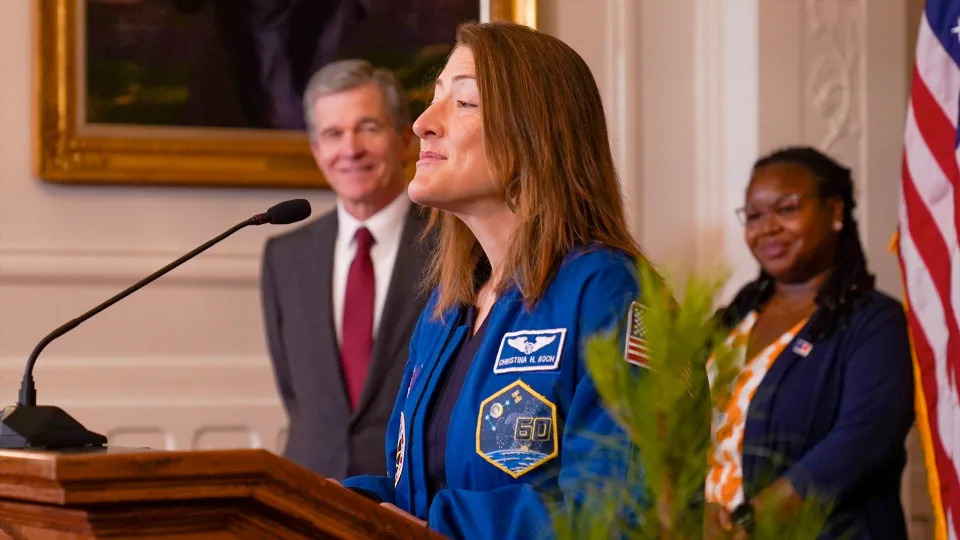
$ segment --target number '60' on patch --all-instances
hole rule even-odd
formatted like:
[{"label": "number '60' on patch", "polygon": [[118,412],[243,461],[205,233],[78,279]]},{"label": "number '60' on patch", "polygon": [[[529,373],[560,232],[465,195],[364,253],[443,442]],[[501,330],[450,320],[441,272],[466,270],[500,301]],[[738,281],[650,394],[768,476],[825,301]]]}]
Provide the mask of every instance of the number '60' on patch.
[{"label": "number '60' on patch", "polygon": [[476,452],[486,461],[514,478],[522,476],[558,455],[558,432],[556,406],[546,398],[519,379],[486,398],[481,404],[477,422]]}]

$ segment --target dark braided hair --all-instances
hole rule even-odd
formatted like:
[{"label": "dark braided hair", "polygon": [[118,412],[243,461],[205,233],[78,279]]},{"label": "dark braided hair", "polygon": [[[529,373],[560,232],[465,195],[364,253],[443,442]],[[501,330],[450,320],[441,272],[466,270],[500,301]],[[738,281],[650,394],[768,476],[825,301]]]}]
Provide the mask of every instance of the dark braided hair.
[{"label": "dark braided hair", "polygon": [[[828,337],[838,325],[845,325],[853,312],[859,308],[866,294],[874,289],[874,276],[868,272],[865,255],[860,241],[857,223],[853,216],[855,204],[851,171],[812,147],[789,147],[774,152],[758,160],[753,167],[753,173],[768,165],[780,163],[789,163],[802,166],[816,179],[818,194],[823,200],[838,196],[843,202],[843,226],[839,234],[833,267],[831,272],[819,290],[815,300],[819,308],[810,325],[811,338],[818,341]],[[775,289],[773,278],[762,269],[760,275],[741,289],[729,306],[719,312],[724,327],[732,328],[748,314],[764,305],[771,297]]]}]

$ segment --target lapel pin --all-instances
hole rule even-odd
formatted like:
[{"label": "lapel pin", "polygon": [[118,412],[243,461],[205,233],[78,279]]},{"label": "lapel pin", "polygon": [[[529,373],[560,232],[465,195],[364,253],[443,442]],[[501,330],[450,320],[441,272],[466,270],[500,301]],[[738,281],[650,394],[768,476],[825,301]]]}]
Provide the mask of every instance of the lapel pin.
[{"label": "lapel pin", "polygon": [[802,357],[806,357],[812,352],[813,346],[811,343],[801,338],[798,338],[792,350],[796,354]]}]

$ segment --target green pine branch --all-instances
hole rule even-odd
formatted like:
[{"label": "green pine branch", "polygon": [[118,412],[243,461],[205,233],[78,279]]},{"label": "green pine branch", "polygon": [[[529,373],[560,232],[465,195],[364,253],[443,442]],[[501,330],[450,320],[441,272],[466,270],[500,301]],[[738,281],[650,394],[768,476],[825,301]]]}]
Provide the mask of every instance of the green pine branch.
[{"label": "green pine branch", "polygon": [[[721,393],[711,394],[706,372],[706,360],[712,354],[717,371],[716,388],[726,388],[738,372],[733,351],[724,345],[727,333],[714,317],[715,299],[725,280],[693,276],[687,279],[679,301],[675,300],[663,279],[647,265],[637,267],[642,289],[639,301],[645,308],[643,324],[648,351],[648,369],[640,369],[624,360],[623,340],[625,329],[592,337],[586,345],[586,365],[609,412],[625,428],[633,448],[606,448],[613,451],[630,453],[627,473],[621,477],[596,479],[584,502],[564,502],[555,508],[554,527],[559,538],[596,538],[625,537],[643,539],[685,539],[702,538],[703,514],[703,488],[707,470],[712,405],[729,398]],[[806,503],[799,517],[787,524],[762,515],[753,538],[814,538],[823,527],[830,508],[812,499]],[[618,444],[608,440],[597,440],[599,446]]]}]

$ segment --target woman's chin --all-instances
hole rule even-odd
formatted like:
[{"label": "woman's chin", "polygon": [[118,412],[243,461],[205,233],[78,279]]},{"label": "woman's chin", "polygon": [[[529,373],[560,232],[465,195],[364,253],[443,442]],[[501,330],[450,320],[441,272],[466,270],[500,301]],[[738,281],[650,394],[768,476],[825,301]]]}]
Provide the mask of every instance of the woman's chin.
[{"label": "woman's chin", "polygon": [[418,174],[411,180],[407,190],[409,198],[415,203],[422,206],[437,207],[442,203],[444,198],[441,189],[428,178],[424,175]]},{"label": "woman's chin", "polygon": [[412,182],[408,188],[408,195],[411,201],[421,206],[430,207],[437,207],[441,200],[436,193],[432,193],[431,190],[421,186],[415,186]]}]

